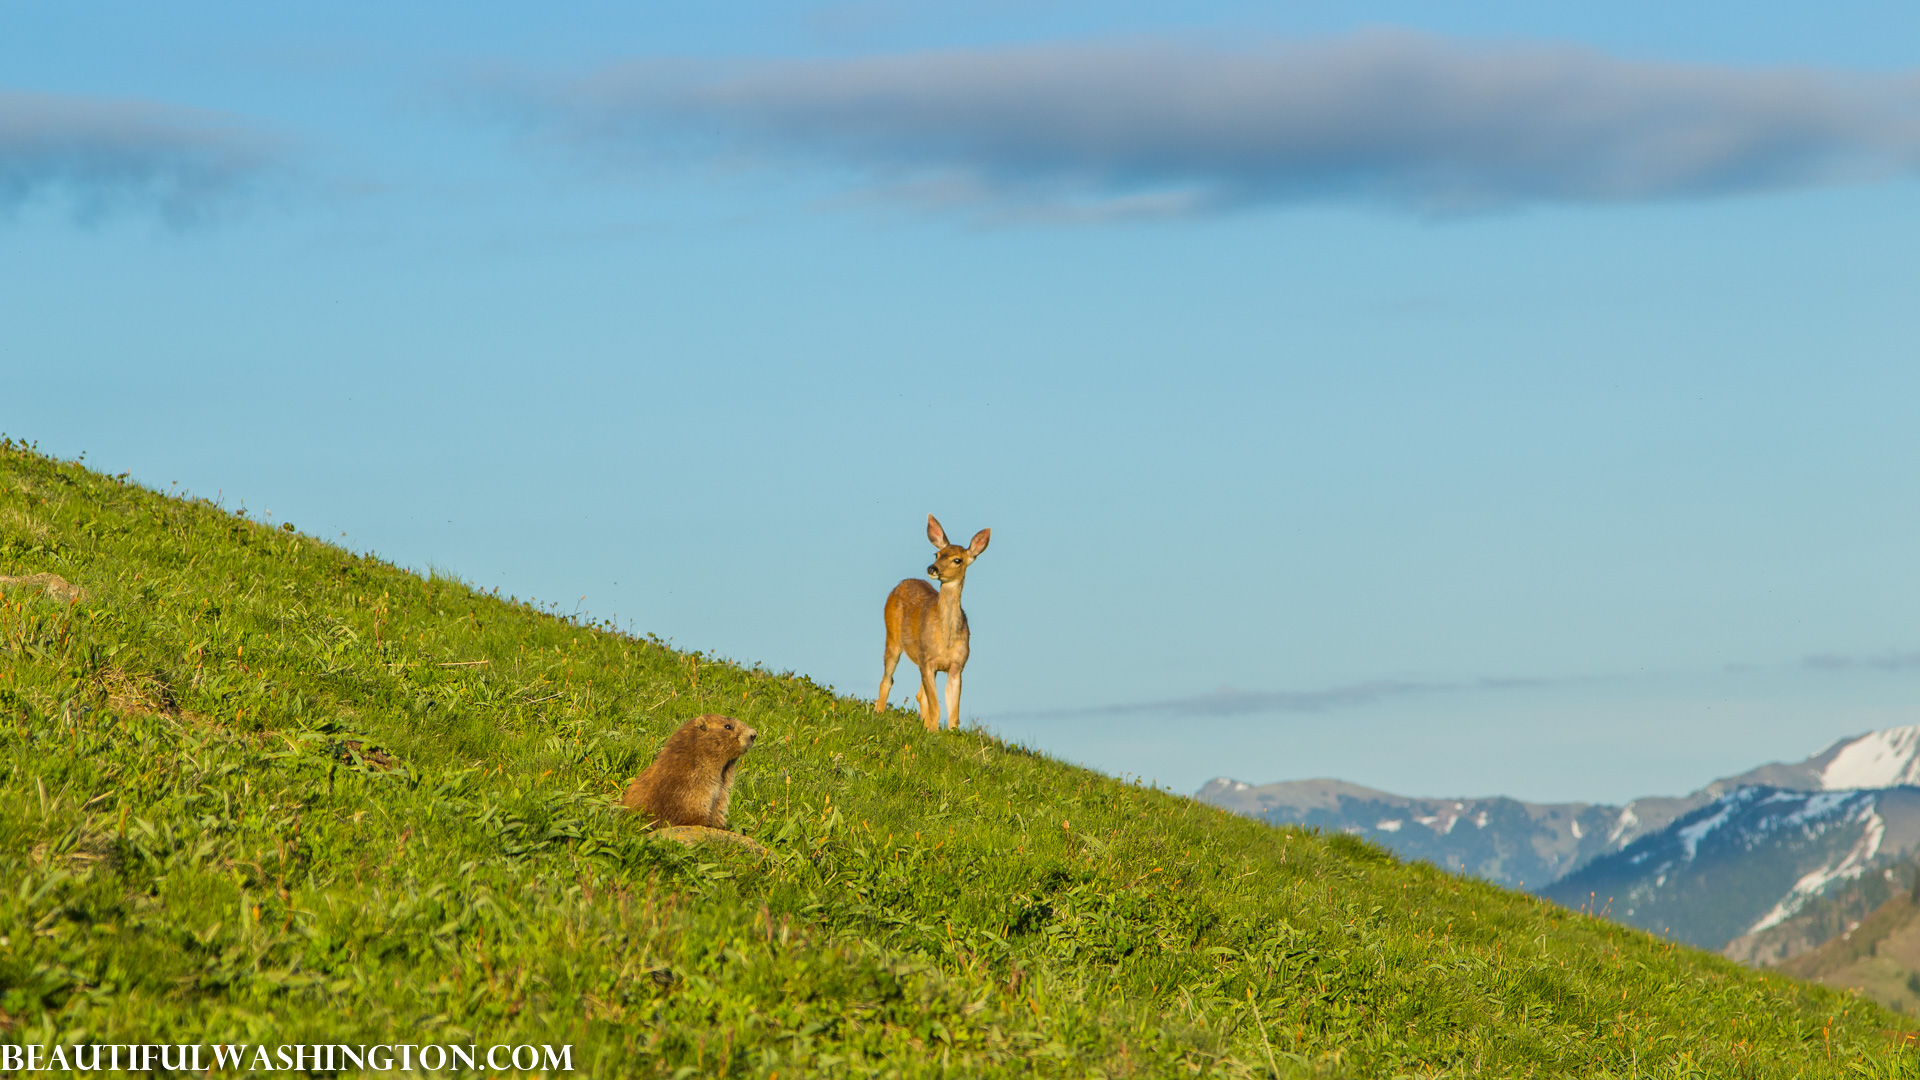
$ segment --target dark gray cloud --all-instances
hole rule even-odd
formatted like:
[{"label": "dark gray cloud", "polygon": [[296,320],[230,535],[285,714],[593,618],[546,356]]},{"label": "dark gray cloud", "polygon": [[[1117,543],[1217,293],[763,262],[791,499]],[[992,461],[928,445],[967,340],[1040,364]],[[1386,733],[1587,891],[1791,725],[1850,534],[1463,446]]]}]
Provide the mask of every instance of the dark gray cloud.
[{"label": "dark gray cloud", "polygon": [[1703,196],[1885,178],[1920,167],[1920,79],[1785,68],[1751,69],[1624,60],[1574,46],[1538,43],[1473,44],[1404,32],[1371,32],[1340,39],[1224,51],[1182,43],[1071,44],[809,61],[635,62],[542,97],[542,107],[564,139],[606,151],[684,152],[690,136],[704,153],[799,154],[854,167],[883,189],[927,199],[1056,213],[1179,214],[1310,199],[1358,197],[1440,214],[1537,202],[1611,202]]},{"label": "dark gray cloud", "polygon": [[58,199],[84,220],[122,209],[150,211],[177,225],[198,221],[277,166],[277,150],[267,138],[221,116],[142,102],[0,91],[0,210],[11,210],[36,199]]}]

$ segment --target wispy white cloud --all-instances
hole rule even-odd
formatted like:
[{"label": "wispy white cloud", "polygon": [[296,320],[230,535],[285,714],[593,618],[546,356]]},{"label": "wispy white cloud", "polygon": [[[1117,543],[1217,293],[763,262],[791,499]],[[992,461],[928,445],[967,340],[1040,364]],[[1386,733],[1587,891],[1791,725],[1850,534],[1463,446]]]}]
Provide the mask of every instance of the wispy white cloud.
[{"label": "wispy white cloud", "polygon": [[0,91],[0,210],[11,210],[41,198],[62,201],[83,221],[121,210],[153,211],[172,224],[189,224],[201,220],[281,165],[278,145],[261,133],[225,116],[146,102]]},{"label": "wispy white cloud", "polygon": [[1260,713],[1313,713],[1369,705],[1388,698],[1468,691],[1525,690],[1596,681],[1590,678],[1551,679],[1545,678],[1484,678],[1460,681],[1378,680],[1307,691],[1250,691],[1226,688],[1208,693],[1172,699],[1010,714],[1004,716],[1107,716],[1143,714],[1218,716]]},{"label": "wispy white cloud", "polygon": [[1627,60],[1571,45],[1525,42],[1477,44],[1406,32],[1376,31],[1338,39],[1227,50],[1170,42],[1080,43],[807,61],[633,61],[555,90],[525,96],[560,140],[602,152],[797,156],[855,168],[884,190],[920,199],[1039,213],[1195,214],[1243,206],[1350,197],[1440,214],[1540,202],[1600,203],[1707,196],[1881,179],[1920,169],[1920,78],[1784,68],[1756,69]]},{"label": "wispy white cloud", "polygon": [[1808,656],[1802,662],[1802,666],[1811,670],[1828,672],[1869,671],[1891,672],[1920,670],[1920,652],[1890,652],[1873,656],[1862,656],[1832,653],[1824,653]]},{"label": "wispy white cloud", "polygon": [[1736,676],[1796,670],[1836,675],[1870,676],[1920,671],[1920,652],[1891,651],[1873,655],[1822,653],[1806,656],[1796,663],[1730,663],[1713,670],[1675,670],[1545,677],[1486,677],[1449,680],[1374,680],[1303,691],[1254,691],[1229,688],[1175,698],[1006,713],[994,718],[1122,716],[1126,715],[1217,716],[1256,714],[1308,714],[1370,706],[1391,699],[1440,695],[1626,685],[1639,680],[1685,678],[1714,674]]}]

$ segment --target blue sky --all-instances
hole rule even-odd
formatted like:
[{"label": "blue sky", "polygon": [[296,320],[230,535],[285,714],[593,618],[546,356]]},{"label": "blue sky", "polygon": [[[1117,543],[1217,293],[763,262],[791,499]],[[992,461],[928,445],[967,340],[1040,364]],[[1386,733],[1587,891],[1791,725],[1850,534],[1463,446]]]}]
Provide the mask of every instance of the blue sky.
[{"label": "blue sky", "polygon": [[1408,793],[1603,800],[1677,791],[1883,725],[1920,722],[1920,515],[1913,251],[1920,247],[1920,12],[1864,4],[1788,5],[908,4],[655,5],[201,4],[0,4],[0,430],[167,491],[177,485],[394,559],[871,695],[878,684],[883,596],[926,565],[925,514],[960,536],[995,529],[965,594],[975,635],[963,713],[1058,755],[1187,790],[1218,774],[1257,782],[1328,775]]}]

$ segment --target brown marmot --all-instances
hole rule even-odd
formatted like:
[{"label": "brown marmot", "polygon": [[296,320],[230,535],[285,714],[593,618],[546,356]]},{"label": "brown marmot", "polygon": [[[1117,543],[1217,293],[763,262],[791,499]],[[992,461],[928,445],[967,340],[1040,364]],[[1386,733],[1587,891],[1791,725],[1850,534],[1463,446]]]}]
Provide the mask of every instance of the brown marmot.
[{"label": "brown marmot", "polygon": [[689,720],[665,740],[654,762],[628,786],[621,801],[627,809],[649,814],[654,826],[701,826],[725,830],[730,793],[738,761],[754,743],[758,732],[737,719],[708,713]]}]

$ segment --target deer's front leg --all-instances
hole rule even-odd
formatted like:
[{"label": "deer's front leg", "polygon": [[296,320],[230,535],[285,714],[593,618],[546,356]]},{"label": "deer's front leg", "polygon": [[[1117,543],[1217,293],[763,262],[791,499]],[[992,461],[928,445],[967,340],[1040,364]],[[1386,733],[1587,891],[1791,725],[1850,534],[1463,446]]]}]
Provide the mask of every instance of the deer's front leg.
[{"label": "deer's front leg", "polygon": [[917,695],[925,728],[929,731],[937,731],[939,727],[939,700],[934,682],[936,672],[930,666],[921,666],[920,671],[920,687]]},{"label": "deer's front leg", "polygon": [[947,720],[950,729],[957,732],[960,728],[960,715],[959,708],[961,693],[961,669],[956,667],[948,670],[945,691],[945,700]]}]

